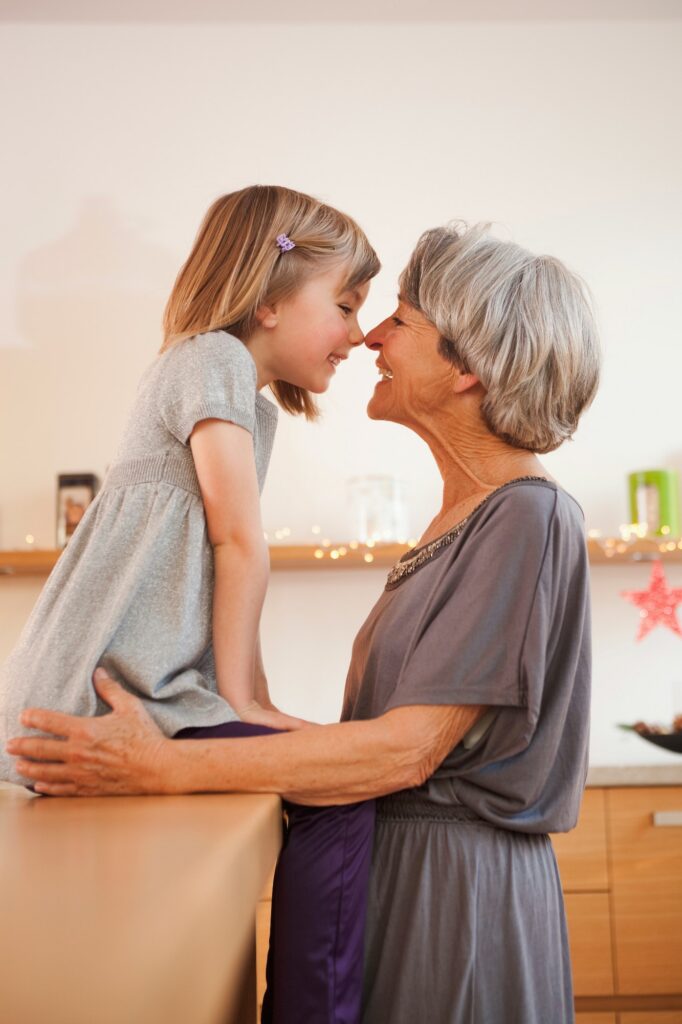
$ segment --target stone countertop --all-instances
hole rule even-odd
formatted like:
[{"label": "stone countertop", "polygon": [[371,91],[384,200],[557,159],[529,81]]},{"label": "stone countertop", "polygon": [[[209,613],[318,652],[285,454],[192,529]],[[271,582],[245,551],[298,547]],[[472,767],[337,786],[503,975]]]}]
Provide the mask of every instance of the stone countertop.
[{"label": "stone countertop", "polygon": [[587,779],[587,787],[626,787],[649,786],[682,786],[682,757],[679,757],[679,764],[641,765],[594,765],[589,768]]}]

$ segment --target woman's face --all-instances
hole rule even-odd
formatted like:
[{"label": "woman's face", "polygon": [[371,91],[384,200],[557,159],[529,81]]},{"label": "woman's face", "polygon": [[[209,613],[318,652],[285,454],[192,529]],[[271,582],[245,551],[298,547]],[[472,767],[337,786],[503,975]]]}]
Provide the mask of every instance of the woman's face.
[{"label": "woman's face", "polygon": [[458,379],[462,374],[438,352],[440,334],[436,327],[419,311],[400,298],[395,312],[366,335],[364,343],[378,354],[376,364],[381,375],[367,408],[370,419],[388,420],[410,426],[423,422],[425,416],[433,414],[450,402]]}]

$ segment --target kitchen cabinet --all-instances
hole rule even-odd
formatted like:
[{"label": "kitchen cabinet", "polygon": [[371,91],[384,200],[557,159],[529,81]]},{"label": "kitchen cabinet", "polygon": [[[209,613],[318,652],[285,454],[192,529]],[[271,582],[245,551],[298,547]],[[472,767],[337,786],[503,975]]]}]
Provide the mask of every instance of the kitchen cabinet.
[{"label": "kitchen cabinet", "polygon": [[615,789],[608,792],[608,808],[612,861],[613,919],[620,992],[630,994],[661,994],[682,991],[682,787],[661,787],[637,790]]},{"label": "kitchen cabinet", "polygon": [[587,788],[578,824],[572,832],[552,837],[564,889],[577,1009],[588,1013],[617,1011],[617,1024],[682,1024],[682,786],[625,786]]}]

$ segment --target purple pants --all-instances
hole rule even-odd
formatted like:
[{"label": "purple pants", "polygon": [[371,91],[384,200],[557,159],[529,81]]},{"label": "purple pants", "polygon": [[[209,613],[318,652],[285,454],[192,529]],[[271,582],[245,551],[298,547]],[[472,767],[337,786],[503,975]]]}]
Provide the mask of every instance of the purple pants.
[{"label": "purple pants", "polygon": [[[262,1009],[261,1024],[359,1024],[361,1013],[364,931],[375,818],[375,801],[324,807],[308,807],[284,801],[287,823],[274,877],[270,941],[266,971],[267,986]],[[278,730],[237,722],[211,727],[185,729],[176,735],[176,739],[237,738],[274,734]]]}]

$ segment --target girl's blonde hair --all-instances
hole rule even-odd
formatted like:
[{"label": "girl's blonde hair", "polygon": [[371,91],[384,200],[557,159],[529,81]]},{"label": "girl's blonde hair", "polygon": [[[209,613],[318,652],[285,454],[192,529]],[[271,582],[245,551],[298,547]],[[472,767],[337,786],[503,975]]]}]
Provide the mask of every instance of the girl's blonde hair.
[{"label": "girl's blonde hair", "polygon": [[400,279],[401,298],[423,313],[441,334],[440,353],[462,371],[476,374],[486,391],[480,410],[489,430],[511,445],[540,453],[552,451],[575,432],[581,414],[593,400],[599,381],[601,352],[586,285],[554,257],[534,254],[509,241],[498,240],[488,233],[489,226],[455,223],[423,233]]},{"label": "girl's blonde hair", "polygon": [[[365,234],[350,217],[308,195],[278,186],[251,186],[218,198],[207,211],[190,253],[175,282],[163,318],[164,341],[160,351],[195,335],[222,329],[247,342],[257,324],[256,313],[260,306],[276,303],[294,294],[307,280],[339,263],[347,266],[346,288],[353,288],[374,278],[381,265]],[[288,412],[315,419],[319,412],[309,391],[287,382],[275,381],[270,385],[280,405]],[[296,244],[294,249],[282,253],[275,240],[284,233]]]}]

